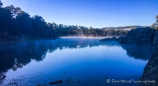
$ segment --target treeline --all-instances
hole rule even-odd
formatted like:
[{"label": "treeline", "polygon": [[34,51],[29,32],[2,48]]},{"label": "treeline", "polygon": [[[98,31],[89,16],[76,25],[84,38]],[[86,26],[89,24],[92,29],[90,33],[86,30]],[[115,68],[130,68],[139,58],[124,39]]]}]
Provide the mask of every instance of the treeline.
[{"label": "treeline", "polygon": [[102,37],[103,36],[118,36],[127,35],[125,34],[129,31],[128,30],[118,29],[96,28],[89,27],[89,28],[82,26],[67,25],[52,23],[48,23],[40,16],[36,15],[32,17],[27,13],[22,10],[18,7],[15,7],[12,5],[6,7],[2,7],[3,5],[0,0],[0,41],[15,41],[22,40],[39,39],[53,39],[62,36],[87,36],[85,37],[94,36],[94,37],[98,36]]},{"label": "treeline", "polygon": [[91,37],[89,36],[98,37],[113,36],[122,36],[126,35],[129,30],[119,29],[115,29],[101,28],[102,29],[98,28],[94,28],[90,27],[89,28],[82,26],[69,26],[60,24],[58,27],[55,27],[58,35],[61,36],[80,36]]},{"label": "treeline", "polygon": [[27,13],[23,11],[18,7],[15,7],[12,5],[6,7],[2,7],[3,4],[2,4],[0,0],[0,40],[3,41],[19,40],[34,39],[53,39],[57,37],[58,37],[55,30],[50,27],[48,23],[46,23],[44,19],[40,16],[36,15],[32,17]]}]

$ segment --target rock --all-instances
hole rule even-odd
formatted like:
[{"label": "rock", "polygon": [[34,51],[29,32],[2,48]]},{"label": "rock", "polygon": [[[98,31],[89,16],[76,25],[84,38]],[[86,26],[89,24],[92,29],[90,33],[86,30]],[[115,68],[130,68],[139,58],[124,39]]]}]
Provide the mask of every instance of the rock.
[{"label": "rock", "polygon": [[124,38],[122,42],[123,43],[131,44],[134,43],[134,35],[128,35],[125,37]]},{"label": "rock", "polygon": [[49,83],[51,84],[56,84],[63,83],[63,80],[56,80],[58,81],[53,81]]},{"label": "rock", "polygon": [[154,36],[153,44],[158,44],[158,29],[155,33],[155,38]]},{"label": "rock", "polygon": [[143,85],[144,86],[158,86],[158,46],[157,46],[154,51],[154,52],[151,57],[144,69],[144,71],[140,79],[141,81],[146,80],[154,80],[157,82],[153,84],[148,83]]},{"label": "rock", "polygon": [[111,40],[113,41],[117,41],[117,38],[116,37],[112,37]]},{"label": "rock", "polygon": [[109,41],[111,39],[109,38],[104,38],[106,39],[102,39],[99,41]]},{"label": "rock", "polygon": [[138,29],[134,29],[128,32],[128,34],[121,40],[123,41],[119,41],[122,43],[135,44],[153,44],[153,40],[155,35],[155,30],[150,28],[136,28]]},{"label": "rock", "polygon": [[99,41],[117,41],[117,38],[115,37],[111,37],[113,38],[106,38]]},{"label": "rock", "polygon": [[121,44],[123,42],[124,38],[123,36],[122,36],[118,38],[118,40]]}]

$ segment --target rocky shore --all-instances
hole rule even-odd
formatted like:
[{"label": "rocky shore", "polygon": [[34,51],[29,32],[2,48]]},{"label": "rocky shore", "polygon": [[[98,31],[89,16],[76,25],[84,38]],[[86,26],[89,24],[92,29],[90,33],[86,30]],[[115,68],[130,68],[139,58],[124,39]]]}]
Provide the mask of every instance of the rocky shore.
[{"label": "rocky shore", "polygon": [[153,44],[153,42],[155,35],[155,30],[150,28],[137,28],[139,29],[134,29],[130,31],[129,32],[125,37],[123,37],[119,38],[119,42],[121,43],[136,44]]},{"label": "rocky shore", "polygon": [[156,30],[154,39],[153,43],[156,44],[157,47],[155,49],[150,59],[144,69],[144,71],[140,79],[141,81],[146,80],[155,80],[155,83],[153,84],[149,83],[145,84],[142,84],[142,86],[158,86],[158,30],[157,32]]},{"label": "rocky shore", "polygon": [[149,82],[145,84],[140,84],[143,86],[158,86],[158,30],[156,30],[149,28],[137,28],[139,29],[134,29],[128,32],[128,33],[125,37],[113,38],[107,38],[100,41],[117,41],[122,44],[135,44],[148,45],[150,45],[148,44],[153,45],[157,47],[155,48],[153,53],[150,58],[147,64],[144,69],[142,76],[140,77],[140,81],[154,81],[156,82],[152,83]]},{"label": "rocky shore", "polygon": [[[138,29],[133,29],[127,33],[127,35],[123,37],[124,36],[122,36],[118,38],[115,37],[102,39],[101,41],[119,41],[120,43],[129,44],[155,44],[158,40],[156,37],[155,39],[155,34],[156,30],[149,28],[136,28]],[[157,34],[156,36],[158,36]]]},{"label": "rocky shore", "polygon": [[142,84],[142,86],[158,86],[158,46],[157,46],[154,51],[154,52],[151,57],[144,69],[144,71],[141,77],[140,78],[141,81],[150,80],[155,80],[155,83],[152,83]]}]

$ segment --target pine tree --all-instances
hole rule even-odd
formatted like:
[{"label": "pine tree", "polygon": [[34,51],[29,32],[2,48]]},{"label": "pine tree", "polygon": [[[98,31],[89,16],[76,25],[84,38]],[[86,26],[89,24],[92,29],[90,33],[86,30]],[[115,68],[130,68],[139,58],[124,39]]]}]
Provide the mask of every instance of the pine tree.
[{"label": "pine tree", "polygon": [[157,21],[158,19],[158,14],[156,17]]},{"label": "pine tree", "polygon": [[2,4],[1,0],[0,1],[0,9],[3,5],[3,2]]}]

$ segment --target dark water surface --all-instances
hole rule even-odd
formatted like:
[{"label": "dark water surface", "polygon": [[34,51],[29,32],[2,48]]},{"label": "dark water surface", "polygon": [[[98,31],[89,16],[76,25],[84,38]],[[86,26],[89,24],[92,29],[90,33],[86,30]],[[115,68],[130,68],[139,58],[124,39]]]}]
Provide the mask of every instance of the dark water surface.
[{"label": "dark water surface", "polygon": [[35,86],[38,84],[44,85],[49,85],[49,82],[59,80],[63,80],[63,84],[52,85],[55,86],[106,86],[108,85],[119,86],[123,85],[111,84],[107,84],[107,79],[123,80],[138,80],[141,75],[145,66],[153,51],[153,46],[147,45],[126,45],[120,44],[116,42],[102,42],[98,39],[90,38],[92,39],[80,38],[63,38],[54,40],[32,41],[26,42],[7,44],[0,44],[0,75],[6,75],[6,78],[0,80],[0,85],[5,86],[16,84],[23,86]]}]

